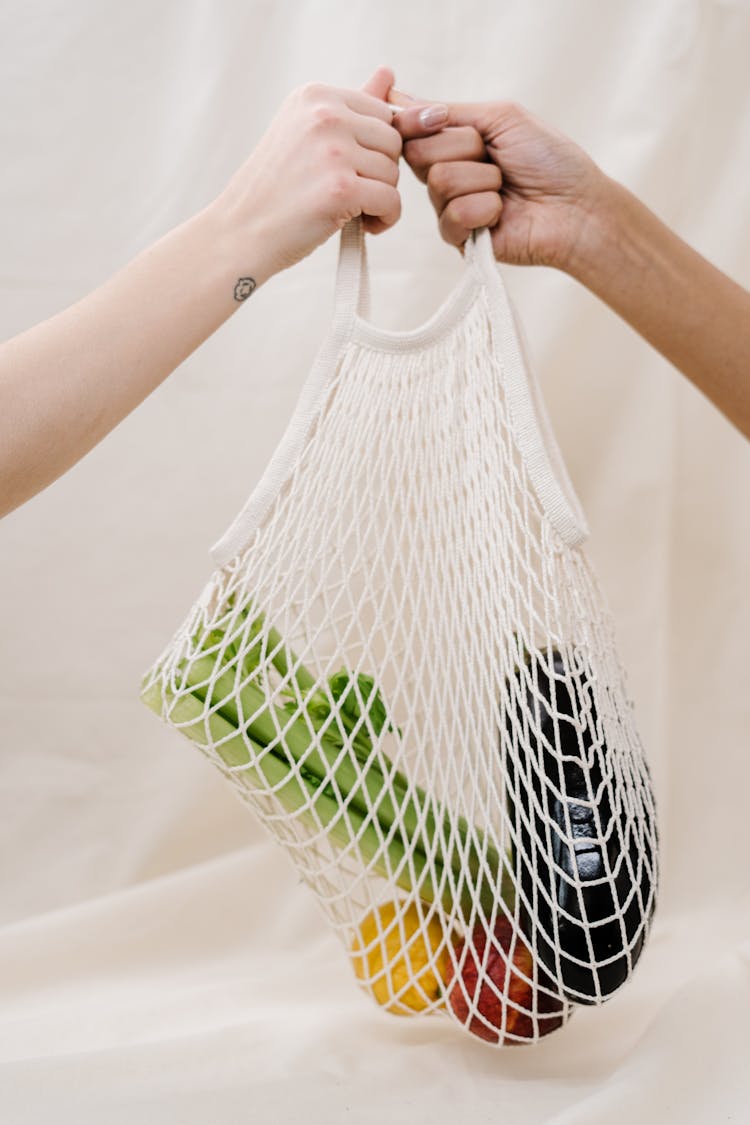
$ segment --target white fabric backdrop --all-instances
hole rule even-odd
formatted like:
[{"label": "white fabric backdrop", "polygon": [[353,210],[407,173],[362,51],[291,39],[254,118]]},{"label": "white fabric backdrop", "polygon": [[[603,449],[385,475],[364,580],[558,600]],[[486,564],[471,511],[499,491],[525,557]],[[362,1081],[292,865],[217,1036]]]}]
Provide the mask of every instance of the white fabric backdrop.
[{"label": "white fabric backdrop", "polygon": [[[139,679],[197,594],[209,570],[208,552],[258,478],[284,426],[330,314],[336,246],[334,241],[265,288],[75,470],[0,524],[3,593],[0,809],[0,1118],[16,1125],[44,1123],[381,1120],[580,1123],[747,1121],[750,981],[747,675],[750,447],[704,399],[593,297],[551,270],[506,271],[532,345],[555,429],[592,528],[590,552],[613,611],[660,803],[664,886],[651,943],[630,986],[600,1010],[581,1010],[569,1027],[536,1048],[500,1053],[461,1038],[444,1021],[389,1018],[358,992],[343,954],[306,889],[208,763],[137,701]],[[127,5],[41,0],[0,6],[0,226],[0,332],[8,337],[84,295],[143,247],[205,204],[246,156],[288,89],[310,79],[359,86],[380,61],[392,65],[403,90],[448,98],[514,97],[568,133],[718,265],[750,286],[750,92],[747,79],[750,8],[743,0],[444,2],[131,0]],[[375,320],[391,327],[413,327],[434,309],[462,270],[459,256],[439,241],[423,188],[403,170],[404,221],[371,245]]]}]

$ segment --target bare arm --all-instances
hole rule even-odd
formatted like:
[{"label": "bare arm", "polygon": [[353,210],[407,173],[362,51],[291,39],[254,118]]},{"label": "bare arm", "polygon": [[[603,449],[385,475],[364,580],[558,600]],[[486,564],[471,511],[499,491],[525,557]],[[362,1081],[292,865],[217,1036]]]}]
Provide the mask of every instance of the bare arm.
[{"label": "bare arm", "polygon": [[[0,517],[47,486],[89,451],[237,309],[260,283],[304,257],[358,214],[364,215],[365,228],[374,234],[389,228],[399,218],[398,162],[403,142],[384,100],[394,77],[389,69],[380,67],[362,91],[338,90],[314,84],[291,93],[253,153],[214,202],[140,254],[103,285],[72,306],[0,346]],[[401,124],[407,135],[425,135],[439,126],[423,126],[416,113],[407,113]]]},{"label": "bare arm", "polygon": [[[490,226],[496,258],[514,264],[542,264],[565,270],[594,292],[693,382],[741,432],[750,437],[750,294],[689,247],[624,187],[609,179],[577,145],[514,103],[451,104],[448,127],[432,137],[407,141],[403,154],[419,178],[426,181],[444,239],[461,247],[473,228]],[[392,89],[390,99],[400,105],[414,105],[414,100]]]},{"label": "bare arm", "polygon": [[701,390],[745,436],[750,437],[750,294],[691,248],[620,184],[606,182],[602,197],[590,220],[586,235],[571,255],[567,270],[615,311]]},{"label": "bare arm", "polygon": [[249,266],[260,284],[269,266],[262,265],[263,238],[250,236],[240,265],[229,225],[219,208],[210,208],[163,237],[95,291],[62,312],[0,346],[0,503],[4,515],[61,475],[94,446],[239,306],[232,293]]}]

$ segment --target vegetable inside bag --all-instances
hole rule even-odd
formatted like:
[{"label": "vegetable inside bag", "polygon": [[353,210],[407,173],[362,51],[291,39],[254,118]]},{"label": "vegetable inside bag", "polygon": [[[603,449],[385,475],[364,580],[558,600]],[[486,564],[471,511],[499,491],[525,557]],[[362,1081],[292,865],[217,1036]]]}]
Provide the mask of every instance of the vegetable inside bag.
[{"label": "vegetable inside bag", "polygon": [[536,392],[486,229],[467,242],[465,274],[449,298],[427,323],[412,332],[384,331],[366,321],[367,267],[362,223],[356,219],[342,232],[334,320],[280,446],[246,505],[212,553],[215,571],[183,625],[143,681],[142,699],[213,761],[291,857],[345,947],[358,984],[395,1015],[440,1014],[495,1046],[531,1042],[564,1024],[577,1004],[600,1004],[628,979],[641,952],[655,906],[658,864],[654,797],[605,606],[581,547],[587,529]]}]

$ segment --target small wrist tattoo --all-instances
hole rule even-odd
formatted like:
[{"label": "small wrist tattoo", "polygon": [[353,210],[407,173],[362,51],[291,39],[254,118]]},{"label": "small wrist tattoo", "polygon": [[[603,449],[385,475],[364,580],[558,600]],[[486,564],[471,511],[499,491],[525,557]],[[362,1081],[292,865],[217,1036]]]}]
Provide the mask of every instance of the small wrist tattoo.
[{"label": "small wrist tattoo", "polygon": [[245,300],[252,294],[256,287],[256,281],[251,277],[240,277],[234,288],[234,297],[236,301],[241,302]]}]

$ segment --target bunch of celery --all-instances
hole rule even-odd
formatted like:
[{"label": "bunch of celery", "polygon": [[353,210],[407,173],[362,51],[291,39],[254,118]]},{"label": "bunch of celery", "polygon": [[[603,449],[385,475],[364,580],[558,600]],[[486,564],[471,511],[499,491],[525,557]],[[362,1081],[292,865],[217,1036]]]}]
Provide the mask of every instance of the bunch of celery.
[{"label": "bunch of celery", "polygon": [[[477,900],[488,917],[502,897],[511,909],[513,895],[510,871],[486,836],[469,827],[465,819],[451,814],[396,768],[380,747],[381,734],[395,731],[373,678],[363,673],[355,676],[344,669],[320,684],[260,614],[253,619],[244,610],[245,627],[231,639],[221,628],[193,638],[194,653],[179,665],[179,690],[172,691],[159,680],[145,682],[142,697],[146,704],[181,730],[201,750],[212,744],[226,765],[240,770],[244,784],[274,796],[283,808],[315,835],[321,832],[340,850],[355,849],[361,860],[385,878],[430,903],[439,897],[448,911],[458,901],[467,916]],[[271,702],[275,694],[267,674],[272,667],[281,679],[282,706]]]}]

